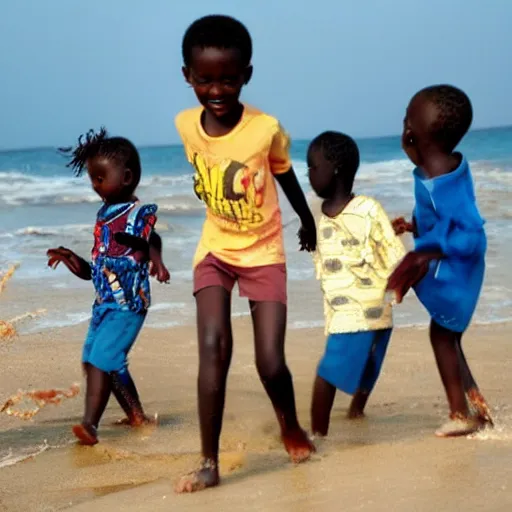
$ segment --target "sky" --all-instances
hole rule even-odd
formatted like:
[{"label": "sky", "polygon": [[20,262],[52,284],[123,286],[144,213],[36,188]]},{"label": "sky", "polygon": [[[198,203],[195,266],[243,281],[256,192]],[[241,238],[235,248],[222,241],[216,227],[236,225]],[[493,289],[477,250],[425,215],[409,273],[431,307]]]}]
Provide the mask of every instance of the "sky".
[{"label": "sky", "polygon": [[475,110],[474,127],[485,127],[512,124],[512,106],[509,97],[512,86],[512,33],[509,24],[512,19],[512,1],[508,0],[269,0],[248,1],[236,0],[86,0],[20,0],[0,2],[0,149],[65,145],[73,141],[85,130],[105,125],[111,133],[128,137],[140,146],[178,143],[173,118],[179,110],[196,105],[192,90],[185,84],[181,74],[181,39],[189,23],[205,14],[229,14],[242,20],[252,33],[254,48],[254,77],[243,93],[243,100],[278,117],[294,138],[309,138],[326,129],[341,130],[355,137],[399,134],[406,105],[413,94],[422,87],[443,82],[459,86],[469,94]]}]

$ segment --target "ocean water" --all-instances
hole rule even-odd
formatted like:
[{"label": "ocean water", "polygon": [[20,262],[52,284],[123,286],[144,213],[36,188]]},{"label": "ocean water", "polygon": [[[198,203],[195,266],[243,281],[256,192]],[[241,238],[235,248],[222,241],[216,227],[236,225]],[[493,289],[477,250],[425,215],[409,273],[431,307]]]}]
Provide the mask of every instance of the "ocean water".
[{"label": "ocean water", "polygon": [[[20,151],[0,152],[0,270],[17,261],[22,264],[10,286],[20,288],[15,302],[0,301],[1,319],[42,307],[47,309],[46,315],[23,325],[22,330],[35,330],[78,323],[88,319],[93,293],[90,283],[78,281],[64,267],[53,271],[47,268],[45,253],[48,248],[64,244],[87,258],[92,244],[92,228],[100,203],[86,177],[75,178],[55,149],[33,149]],[[192,193],[192,171],[180,146],[140,148],[143,167],[143,177],[137,193],[141,200],[159,204],[159,230],[163,238],[165,259],[172,273],[171,285],[153,285],[154,305],[148,319],[148,326],[170,327],[195,321],[195,313],[191,289],[191,261],[204,218],[204,208]],[[460,147],[471,163],[480,208],[487,221],[489,244],[485,286],[475,318],[479,324],[509,320],[512,302],[512,276],[507,267],[512,248],[511,211],[508,205],[512,189],[512,128],[497,128],[470,132]],[[413,206],[412,165],[401,151],[399,137],[358,140],[362,162],[355,184],[355,192],[370,195],[380,200],[391,217],[395,215],[409,216]],[[322,325],[321,295],[315,279],[310,256],[297,250],[296,232],[299,222],[282,194],[281,199],[289,273],[289,326],[295,328]],[[412,293],[396,311],[397,325],[422,325],[428,319]],[[291,152],[296,172],[310,200],[314,199],[307,181],[305,157],[308,141],[294,141]],[[243,315],[248,313],[247,303],[234,297],[234,315]]]}]

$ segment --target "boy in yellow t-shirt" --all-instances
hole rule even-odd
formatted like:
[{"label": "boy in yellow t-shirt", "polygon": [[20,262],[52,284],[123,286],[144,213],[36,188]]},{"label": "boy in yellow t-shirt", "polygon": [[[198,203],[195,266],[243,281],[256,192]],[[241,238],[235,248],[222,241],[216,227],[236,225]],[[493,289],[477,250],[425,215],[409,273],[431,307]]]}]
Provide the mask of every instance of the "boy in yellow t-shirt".
[{"label": "boy in yellow t-shirt", "polygon": [[249,299],[254,328],[257,369],[277,415],[285,447],[294,463],[308,459],[314,448],[297,419],[292,378],[285,361],[284,346],[286,319],[286,272],[281,215],[275,181],[279,183],[300,219],[302,226],[298,233],[301,250],[313,251],[316,245],[315,223],[292,167],[288,149],[290,140],[276,119],[239,101],[240,93],[251,77],[252,40],[247,30],[238,20],[224,16],[207,16],[196,21],[188,29],[183,40],[184,77],[196,93],[200,107],[179,113],[175,123],[182,139],[188,159],[195,169],[194,191],[207,207],[203,231],[194,259],[194,291],[197,307],[199,355],[198,395],[203,462],[198,470],[182,478],[177,487],[177,492],[192,492],[219,484],[218,457],[227,377],[232,351],[232,337],[230,313],[232,289],[237,281],[241,295]]},{"label": "boy in yellow t-shirt", "polygon": [[312,141],[308,151],[309,182],[317,195],[323,199],[322,213],[318,226],[318,240],[315,262],[324,297],[327,343],[325,353],[319,364],[314,387],[311,411],[313,434],[327,436],[331,411],[337,388],[354,396],[348,412],[349,418],[360,417],[379,374],[390,338],[393,324],[391,304],[385,300],[386,285],[391,272],[404,255],[404,248],[381,205],[372,198],[352,194],[353,183],[359,164],[359,152],[356,144],[349,136],[334,132],[325,132]]}]

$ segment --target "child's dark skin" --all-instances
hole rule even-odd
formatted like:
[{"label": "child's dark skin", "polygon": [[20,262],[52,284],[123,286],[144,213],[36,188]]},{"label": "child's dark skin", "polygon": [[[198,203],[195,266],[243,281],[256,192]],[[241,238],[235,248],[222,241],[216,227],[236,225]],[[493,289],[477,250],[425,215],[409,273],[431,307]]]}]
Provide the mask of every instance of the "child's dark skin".
[{"label": "child's dark skin", "polygon": [[[488,407],[470,371],[461,346],[462,334],[449,331],[432,320],[430,328],[430,337],[437,364],[447,396],[452,418],[467,418],[470,414],[466,395],[477,412],[479,421],[493,425]],[[430,179],[450,173],[460,165],[461,157],[459,153],[449,153],[443,150],[437,142],[432,140],[430,130],[438,115],[437,107],[421,94],[414,97],[407,109],[402,138],[402,147],[412,162],[423,170]],[[395,291],[397,302],[401,302],[409,289],[427,274],[430,261],[444,258],[443,254],[438,252],[409,252],[390,278],[387,289]],[[415,233],[415,220],[408,224],[402,217],[392,222],[398,235],[406,231]]]},{"label": "child's dark skin", "polygon": [[[217,485],[220,481],[218,467],[219,441],[222,424],[227,377],[232,351],[232,342],[230,294],[219,285],[201,290],[196,294],[200,361],[198,382],[199,408],[203,461],[201,469],[182,479],[176,488],[177,492],[191,492]],[[308,459],[314,448],[299,424],[297,418],[292,378],[285,361],[284,347],[287,310],[286,305],[276,302],[250,302],[250,306],[254,329],[256,364],[263,384],[271,400],[281,428],[282,440],[292,460],[297,463]],[[244,108],[239,99],[242,87],[249,82],[252,75],[252,66],[242,66],[239,52],[235,49],[205,48],[193,48],[190,66],[182,68],[185,79],[193,87],[199,101],[204,108],[202,123],[205,132],[213,138],[228,134],[240,121]],[[290,170],[276,177],[292,206],[299,216],[302,224],[298,234],[301,250],[314,251],[316,244],[316,230],[314,220],[294,172]]]},{"label": "child's dark skin", "polygon": [[[80,438],[86,438],[91,445],[97,442],[95,430],[107,404],[111,391],[128,417],[122,422],[134,426],[138,426],[151,421],[144,413],[136,388],[129,374],[122,384],[114,373],[107,373],[85,362],[84,369],[87,380],[87,389],[85,405],[85,410],[82,427],[86,430],[80,434]],[[104,157],[97,157],[87,160],[88,173],[94,190],[107,204],[114,204],[131,201],[136,199],[131,192],[133,176],[130,170],[121,168],[117,163]],[[170,275],[162,260],[161,253],[161,239],[155,232],[149,243],[127,234],[115,234],[117,241],[143,254],[145,259],[150,258],[152,266],[151,273],[160,282],[168,282]],[[47,251],[48,261],[48,266],[55,268],[62,262],[75,276],[85,280],[91,280],[91,270],[88,262],[67,248],[59,247]]]},{"label": "child's dark skin", "polygon": [[[307,157],[308,169],[311,186],[318,196],[324,199],[322,206],[322,212],[327,216],[333,218],[340,214],[354,197],[352,190],[346,190],[341,180],[337,179],[337,173],[342,171],[335,168],[334,164],[326,159],[321,150],[317,148],[310,148]],[[315,436],[326,436],[328,432],[331,412],[337,388],[317,375],[314,385],[311,411],[312,431]],[[347,414],[348,419],[355,419],[364,416],[364,409],[370,394],[363,390],[358,390],[354,395]]]}]

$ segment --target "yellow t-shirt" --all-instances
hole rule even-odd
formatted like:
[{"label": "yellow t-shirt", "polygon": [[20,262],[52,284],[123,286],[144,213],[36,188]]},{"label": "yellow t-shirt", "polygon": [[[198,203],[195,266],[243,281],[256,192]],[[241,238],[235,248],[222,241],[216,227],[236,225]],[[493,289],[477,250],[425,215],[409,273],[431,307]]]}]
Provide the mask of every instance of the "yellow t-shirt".
[{"label": "yellow t-shirt", "polygon": [[194,266],[201,262],[207,254],[211,253],[224,262],[241,267],[252,267],[285,262],[281,214],[276,186],[273,175],[285,173],[292,167],[289,152],[289,138],[276,119],[249,106],[244,106],[244,112],[238,125],[227,135],[219,137],[211,137],[206,134],[201,123],[202,107],[181,112],[176,118],[176,127],[183,141],[187,158],[195,169],[194,190],[198,198],[206,204],[207,210],[202,234],[194,259]]},{"label": "yellow t-shirt", "polygon": [[392,306],[384,300],[386,284],[391,273],[405,254],[404,246],[396,235],[386,214],[381,205],[373,199],[365,196],[355,196],[341,213],[333,219],[322,213],[318,225],[318,237],[317,250],[314,256],[317,277],[320,281],[324,297],[325,329],[327,333],[343,333],[376,330],[389,328],[393,326]]}]

